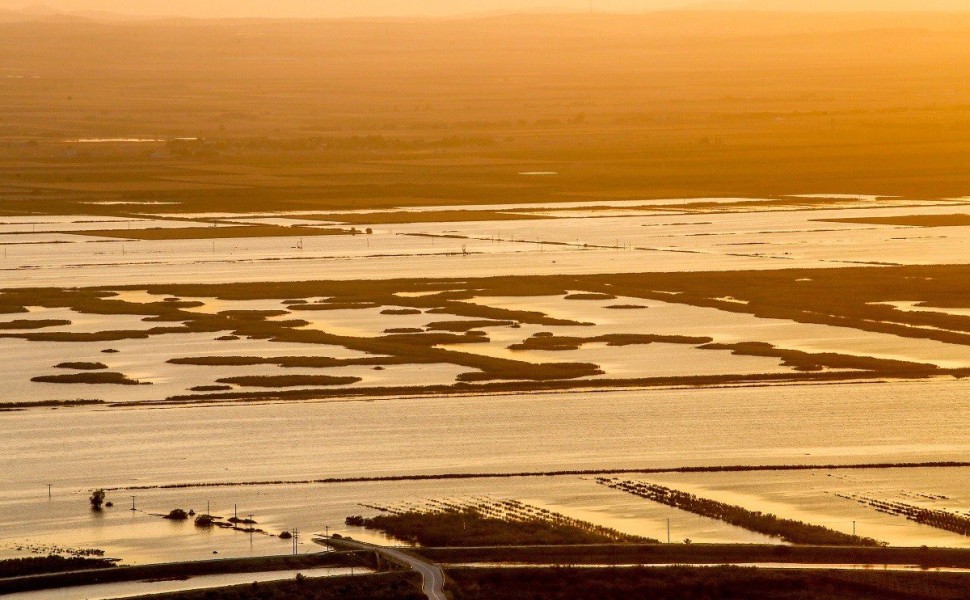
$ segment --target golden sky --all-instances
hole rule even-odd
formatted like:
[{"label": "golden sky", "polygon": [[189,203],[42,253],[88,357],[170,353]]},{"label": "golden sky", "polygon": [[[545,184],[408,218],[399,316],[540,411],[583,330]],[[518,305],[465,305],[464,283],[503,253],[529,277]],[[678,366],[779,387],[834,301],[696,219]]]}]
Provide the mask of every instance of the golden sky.
[{"label": "golden sky", "polygon": [[[198,17],[337,17],[360,16],[438,16],[552,10],[584,11],[589,9],[590,0],[0,0],[0,9],[46,8],[55,11],[103,11],[127,14],[152,15],[180,15]],[[700,6],[705,7],[793,10],[970,10],[970,3],[966,0],[592,0],[594,9],[600,11],[639,11]]]}]

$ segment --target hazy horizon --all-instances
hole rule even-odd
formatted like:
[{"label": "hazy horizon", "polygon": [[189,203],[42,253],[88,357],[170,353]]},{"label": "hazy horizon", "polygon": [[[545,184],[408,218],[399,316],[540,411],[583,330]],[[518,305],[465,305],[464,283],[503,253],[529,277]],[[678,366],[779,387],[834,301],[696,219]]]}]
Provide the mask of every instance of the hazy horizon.
[{"label": "hazy horizon", "polygon": [[33,12],[73,13],[100,12],[140,16],[178,16],[208,18],[321,18],[375,16],[399,17],[406,16],[452,16],[500,12],[574,12],[592,9],[599,12],[643,12],[674,9],[705,9],[799,11],[871,11],[878,12],[901,11],[968,11],[970,7],[960,0],[666,0],[551,0],[362,0],[352,3],[328,1],[310,2],[299,0],[212,0],[202,3],[185,0],[142,0],[135,5],[125,0],[0,0],[0,10],[27,10]]}]

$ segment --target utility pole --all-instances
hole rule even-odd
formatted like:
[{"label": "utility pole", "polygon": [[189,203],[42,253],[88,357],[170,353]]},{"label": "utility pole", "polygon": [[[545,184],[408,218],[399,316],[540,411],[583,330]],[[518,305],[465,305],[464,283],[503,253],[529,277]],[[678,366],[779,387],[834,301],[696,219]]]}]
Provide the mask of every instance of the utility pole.
[{"label": "utility pole", "polygon": [[47,484],[48,490],[48,496],[50,500],[52,497],[52,484]]},{"label": "utility pole", "polygon": [[132,495],[131,497],[132,501],[132,506],[130,510],[133,512],[136,511],[135,500],[136,496]]},{"label": "utility pole", "polygon": [[253,531],[254,529],[252,521],[253,521],[253,516],[251,513],[249,516],[249,521],[250,521],[249,525],[250,541],[251,547],[253,544]]}]

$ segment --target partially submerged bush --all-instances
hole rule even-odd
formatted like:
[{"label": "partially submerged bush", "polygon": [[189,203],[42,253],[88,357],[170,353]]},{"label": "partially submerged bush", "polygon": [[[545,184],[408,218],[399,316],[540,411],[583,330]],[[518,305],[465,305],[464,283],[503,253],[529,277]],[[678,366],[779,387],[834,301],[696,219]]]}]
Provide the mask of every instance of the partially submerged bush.
[{"label": "partially submerged bush", "polygon": [[196,517],[194,523],[196,527],[207,528],[212,527],[215,523],[215,518],[208,514],[201,514]]},{"label": "partially submerged bush", "polygon": [[102,489],[98,489],[93,492],[89,499],[92,509],[98,511],[102,510],[105,500],[106,496],[106,492]]},{"label": "partially submerged bush", "polygon": [[165,519],[183,521],[188,519],[189,517],[188,513],[182,509],[178,508],[172,510],[169,514],[164,517]]}]

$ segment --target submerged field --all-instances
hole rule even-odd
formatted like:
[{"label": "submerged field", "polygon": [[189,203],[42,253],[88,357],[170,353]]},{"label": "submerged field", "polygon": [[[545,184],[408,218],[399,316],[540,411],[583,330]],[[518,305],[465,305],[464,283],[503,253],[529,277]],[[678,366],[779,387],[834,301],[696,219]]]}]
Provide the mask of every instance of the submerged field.
[{"label": "submerged field", "polygon": [[[767,200],[712,202],[672,216],[652,210],[678,201],[639,206],[508,207],[482,216],[477,210],[303,214],[128,217],[120,227],[76,217],[36,219],[42,228],[7,217],[7,286],[0,294],[5,437],[7,515],[0,551],[6,556],[97,549],[132,562],[281,553],[290,545],[276,536],[295,527],[387,542],[381,533],[343,524],[346,516],[441,506],[489,506],[512,502],[629,536],[658,540],[675,542],[787,544],[794,540],[863,539],[875,544],[966,546],[970,522],[966,388],[970,365],[970,324],[963,224],[928,239],[922,228],[898,223],[856,224],[886,215],[949,215],[964,204],[871,199],[854,199],[837,211],[815,199],[796,209]],[[161,515],[205,505],[224,518],[233,510],[255,515],[259,534],[166,521]],[[118,507],[89,514],[85,497],[100,486]],[[280,235],[265,227],[321,230],[341,235]],[[832,470],[824,466],[875,464],[893,468]],[[930,244],[946,263],[908,248]],[[49,453],[65,446],[74,449],[51,466]],[[333,265],[340,277],[321,277],[321,264]],[[676,472],[681,467],[715,467],[711,472]],[[853,222],[831,223],[828,219],[851,214]],[[779,521],[751,520],[756,510]],[[941,463],[912,469],[901,463]]]},{"label": "submerged field", "polygon": [[[0,22],[5,52],[0,86],[0,558],[56,555],[115,558],[134,564],[316,552],[321,532],[384,544],[447,545],[472,553],[477,545],[601,543],[694,549],[722,543],[780,554],[821,544],[867,549],[970,546],[970,183],[966,168],[967,80],[952,75],[970,61],[961,43],[970,28],[967,18],[831,16],[808,23],[790,16],[685,14],[636,17],[501,17],[450,22],[276,23],[272,22],[79,24]],[[458,571],[462,598],[478,598],[497,582],[510,590],[529,573]],[[879,598],[880,582],[825,575],[828,591]],[[878,67],[857,57],[900,47],[919,48]],[[580,574],[549,570],[550,598]],[[630,571],[630,590],[655,589],[652,574]],[[797,587],[799,578],[764,573],[762,582]],[[88,498],[102,488],[112,505],[92,511]],[[920,578],[906,573],[888,586],[908,591]],[[75,56],[54,60],[58,43],[75,48]],[[597,590],[604,577],[580,573]],[[705,590],[704,574],[683,572]],[[388,577],[396,593],[411,583]]]}]

